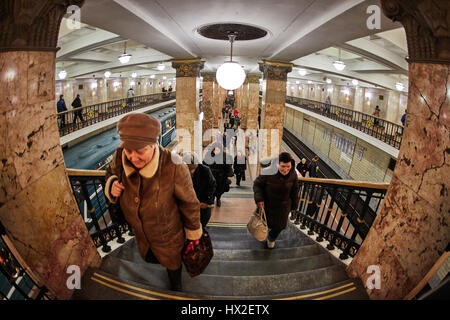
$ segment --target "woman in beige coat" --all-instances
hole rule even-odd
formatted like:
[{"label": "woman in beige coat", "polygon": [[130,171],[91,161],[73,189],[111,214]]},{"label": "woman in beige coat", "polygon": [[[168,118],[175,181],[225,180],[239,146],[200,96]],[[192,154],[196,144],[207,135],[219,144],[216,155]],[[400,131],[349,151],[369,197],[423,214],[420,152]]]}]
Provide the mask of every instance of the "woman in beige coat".
[{"label": "woman in beige coat", "polygon": [[[188,168],[177,155],[172,155],[170,151],[157,145],[156,142],[161,130],[160,123],[154,118],[145,114],[130,114],[121,119],[118,124],[118,130],[122,143],[118,148],[110,164],[107,168],[105,193],[109,200],[115,203],[120,196],[120,206],[127,221],[134,231],[140,253],[143,259],[149,262],[162,264],[167,269],[172,290],[181,291],[181,254],[186,238],[196,244],[203,233],[200,222],[200,204],[196,196]],[[123,179],[119,183],[119,175]]]}]

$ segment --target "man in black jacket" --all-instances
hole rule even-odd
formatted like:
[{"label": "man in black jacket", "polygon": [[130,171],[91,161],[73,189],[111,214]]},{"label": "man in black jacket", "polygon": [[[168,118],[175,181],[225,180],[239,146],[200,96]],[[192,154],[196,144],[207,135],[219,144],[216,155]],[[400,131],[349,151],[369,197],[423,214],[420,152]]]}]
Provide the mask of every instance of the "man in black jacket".
[{"label": "man in black jacket", "polygon": [[257,206],[264,209],[266,213],[267,221],[269,232],[267,240],[267,247],[271,249],[275,247],[275,240],[281,232],[286,226],[288,218],[289,212],[293,212],[297,209],[299,200],[299,194],[298,178],[295,169],[295,163],[290,154],[286,152],[282,152],[279,156],[278,171],[274,174],[260,174],[254,182],[253,188],[254,192],[254,198]]},{"label": "man in black jacket", "polygon": [[82,107],[81,99],[79,94],[78,93],[76,97],[74,100],[71,104],[75,111],[74,112],[73,124],[77,123],[76,122],[77,117],[79,117],[80,121],[83,122],[82,111],[80,108]]},{"label": "man in black jacket", "polygon": [[216,189],[216,181],[209,167],[205,165],[200,164],[195,154],[196,153],[186,152],[182,155],[183,162],[188,166],[191,175],[194,188],[197,197],[200,202],[200,218],[203,229],[205,228],[210,219],[211,215],[211,207],[214,203],[214,196]]}]

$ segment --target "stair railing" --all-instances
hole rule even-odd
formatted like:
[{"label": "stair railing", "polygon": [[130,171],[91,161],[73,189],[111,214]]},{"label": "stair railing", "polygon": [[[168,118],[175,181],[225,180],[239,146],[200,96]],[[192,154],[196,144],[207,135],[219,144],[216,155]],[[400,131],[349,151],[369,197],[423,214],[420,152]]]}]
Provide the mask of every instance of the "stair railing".
[{"label": "stair railing", "polygon": [[134,235],[130,226],[126,223],[119,223],[113,219],[109,213],[108,209],[111,204],[105,195],[104,192],[106,182],[105,178],[106,170],[87,170],[67,169],[68,174],[73,193],[88,230],[97,248],[101,247],[103,252],[110,252],[111,248],[108,243],[116,238],[118,243],[125,243],[123,235],[128,232],[128,235],[133,236]]},{"label": "stair railing", "polygon": [[[0,300],[50,300],[49,291],[44,285],[39,284],[40,282],[37,278],[25,264],[16,251],[12,249],[13,247],[6,234],[6,230],[0,221]],[[7,294],[16,292],[20,295]],[[7,293],[5,289],[9,290]]]},{"label": "stair railing", "polygon": [[382,202],[387,191],[389,184],[385,183],[357,182],[359,181],[310,178],[299,178],[300,189],[299,193],[300,199],[295,224],[300,224],[300,229],[304,230],[308,228],[308,235],[317,235],[316,241],[321,242],[325,240],[328,241],[327,249],[332,250],[336,247],[341,250],[340,259],[345,260],[350,256],[354,257],[368,233],[381,207]]},{"label": "stair railing", "polygon": [[399,150],[402,140],[404,126],[386,120],[381,118],[353,110],[334,105],[328,104],[322,102],[305,99],[297,97],[287,96],[286,98],[286,102],[315,113],[322,115],[339,122],[347,125],[376,138],[392,146]]},{"label": "stair railing", "polygon": [[[58,123],[60,136],[64,136],[68,134],[83,128],[107,119],[142,108],[146,106],[174,99],[176,95],[175,91],[171,92],[137,96],[130,98],[126,98],[108,101],[96,104],[86,106],[58,113]],[[76,122],[74,122],[75,116],[78,112],[82,114],[83,121],[78,118]]]}]

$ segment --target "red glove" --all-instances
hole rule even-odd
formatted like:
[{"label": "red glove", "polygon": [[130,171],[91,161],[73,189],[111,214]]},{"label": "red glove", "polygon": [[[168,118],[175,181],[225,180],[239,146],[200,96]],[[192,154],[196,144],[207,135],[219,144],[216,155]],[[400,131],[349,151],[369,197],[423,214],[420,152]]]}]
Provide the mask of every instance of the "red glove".
[{"label": "red glove", "polygon": [[185,254],[186,256],[189,252],[194,251],[195,246],[199,244],[200,240],[198,239],[196,240],[190,240],[189,244],[187,246],[185,252]]}]

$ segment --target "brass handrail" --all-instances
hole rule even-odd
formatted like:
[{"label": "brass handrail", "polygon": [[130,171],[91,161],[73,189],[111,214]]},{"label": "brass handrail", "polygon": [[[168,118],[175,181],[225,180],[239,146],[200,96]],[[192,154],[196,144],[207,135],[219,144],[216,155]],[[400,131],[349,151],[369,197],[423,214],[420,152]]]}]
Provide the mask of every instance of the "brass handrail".
[{"label": "brass handrail", "polygon": [[382,190],[387,190],[390,184],[388,183],[380,183],[364,181],[345,180],[337,179],[310,178],[299,177],[298,179],[299,181],[310,182],[320,184],[329,184],[347,186],[358,188],[362,188]]},{"label": "brass handrail", "polygon": [[72,176],[81,176],[85,177],[92,176],[98,177],[105,176],[106,174],[106,170],[94,170],[74,169],[68,169],[67,167],[66,171],[69,177]]},{"label": "brass handrail", "polygon": [[[370,114],[364,113],[360,111],[355,110],[332,104],[329,105],[332,106],[337,107],[343,109],[344,109],[351,112],[357,112],[362,114],[368,116],[379,119],[397,126],[404,126],[401,124],[395,123],[393,122],[380,117],[375,116]],[[287,98],[295,98],[304,100],[315,103],[319,103],[326,104],[326,102],[319,101],[315,100],[312,100],[304,98],[292,96],[287,96]]]}]

